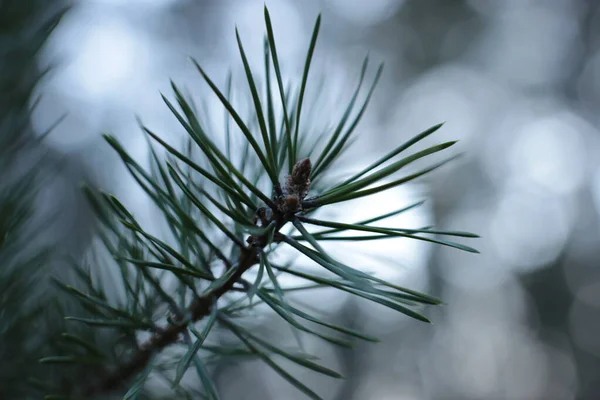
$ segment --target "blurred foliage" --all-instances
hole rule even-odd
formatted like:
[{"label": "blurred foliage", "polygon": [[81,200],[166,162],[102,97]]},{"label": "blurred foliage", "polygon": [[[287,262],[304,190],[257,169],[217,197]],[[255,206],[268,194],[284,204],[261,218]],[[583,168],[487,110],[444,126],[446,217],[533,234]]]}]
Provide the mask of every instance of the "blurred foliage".
[{"label": "blurred foliage", "polygon": [[44,338],[38,337],[35,333],[49,329],[44,316],[48,312],[45,293],[38,284],[50,259],[50,249],[32,245],[41,226],[33,226],[31,220],[35,212],[34,203],[40,183],[40,177],[37,168],[24,167],[23,159],[35,144],[31,132],[30,119],[35,100],[36,87],[47,72],[38,70],[37,59],[40,50],[63,15],[64,11],[53,12],[40,1],[1,1],[0,6],[0,49],[3,61],[0,65],[0,174],[0,303],[0,386],[0,398],[31,398],[34,392],[30,391],[26,383],[27,373],[34,375],[40,368],[38,360],[45,350]]},{"label": "blurred foliage", "polygon": [[78,384],[75,379],[84,376],[87,370],[49,370],[38,362],[48,351],[56,351],[70,339],[60,336],[65,329],[61,314],[65,310],[79,308],[58,297],[48,284],[47,278],[58,257],[57,251],[40,238],[48,232],[52,221],[37,211],[36,203],[41,195],[41,189],[53,171],[45,171],[47,156],[53,157],[40,142],[57,124],[52,125],[44,132],[32,133],[31,116],[40,100],[38,86],[51,69],[50,65],[42,70],[39,66],[39,53],[68,9],[60,9],[60,4],[34,0],[0,2],[0,49],[3,61],[0,66],[0,128],[0,349],[0,399],[39,399],[52,388]]}]

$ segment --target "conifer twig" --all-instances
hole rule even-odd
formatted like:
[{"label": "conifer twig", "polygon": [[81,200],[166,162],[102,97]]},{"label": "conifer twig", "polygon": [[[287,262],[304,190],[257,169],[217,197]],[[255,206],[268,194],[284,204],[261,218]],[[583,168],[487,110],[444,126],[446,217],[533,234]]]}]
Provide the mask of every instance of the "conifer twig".
[{"label": "conifer twig", "polygon": [[[325,317],[302,311],[302,305],[287,292],[328,287],[368,300],[420,321],[430,322],[415,306],[442,304],[437,298],[392,283],[340,261],[328,253],[319,242],[343,240],[408,239],[434,243],[477,254],[478,250],[445,237],[474,238],[478,236],[464,231],[372,225],[417,207],[421,202],[354,223],[321,220],[313,212],[322,207],[377,194],[412,181],[446,164],[454,156],[405,174],[405,170],[456,144],[452,141],[435,145],[407,155],[399,155],[440,129],[439,123],[396,147],[351,176],[332,178],[331,168],[355,139],[354,134],[383,70],[380,64],[364,100],[358,101],[368,64],[368,56],[363,63],[357,87],[332,131],[311,137],[304,123],[310,113],[300,114],[320,24],[318,16],[309,44],[300,87],[284,86],[271,19],[265,6],[266,34],[264,60],[265,86],[261,85],[248,61],[239,31],[236,36],[253,107],[249,116],[233,102],[230,77],[227,92],[222,92],[194,59],[193,64],[226,111],[225,150],[211,138],[217,133],[208,130],[206,104],[201,104],[202,113],[173,81],[174,103],[163,95],[164,102],[188,135],[186,149],[181,152],[139,121],[150,147],[151,170],[139,165],[115,137],[105,133],[108,144],[117,152],[132,177],[160,211],[171,235],[168,239],[148,233],[121,201],[111,194],[84,187],[85,194],[101,225],[97,235],[115,263],[117,282],[108,282],[89,267],[73,262],[78,284],[55,282],[61,290],[78,301],[77,315],[67,316],[61,308],[59,315],[69,322],[55,353],[39,359],[40,364],[93,365],[93,369],[69,370],[71,384],[61,388],[43,385],[48,398],[93,398],[125,390],[125,400],[137,398],[151,372],[168,380],[179,397],[219,399],[219,393],[206,367],[224,355],[257,357],[285,380],[313,400],[322,398],[275,361],[274,355],[329,377],[342,378],[341,374],[315,362],[315,357],[303,351],[300,334],[308,334],[338,346],[352,347],[351,339],[378,342],[372,335],[328,322]],[[235,320],[261,302],[289,324],[303,352],[295,353],[269,342]],[[320,270],[311,271],[275,262],[280,246],[311,260]],[[206,339],[216,325],[235,336],[237,344],[218,346]],[[233,122],[245,140],[237,158],[232,152],[229,121]],[[180,345],[188,348],[173,367],[173,360],[161,361],[162,350]],[[182,384],[182,379],[193,364],[201,389]],[[303,280],[302,285],[285,285],[280,276]],[[153,147],[156,142],[168,155],[162,161]],[[139,343],[138,332],[151,331],[151,338]],[[243,275],[257,263],[257,272],[253,280]],[[123,296],[113,297],[115,283],[123,289]],[[98,327],[111,328],[111,335],[97,334]],[[281,99],[281,111],[276,110],[273,92]],[[364,236],[339,234],[363,231]],[[232,292],[243,292],[245,296],[226,296]],[[293,230],[282,232],[289,221]],[[197,330],[194,325],[202,320],[202,330]]]},{"label": "conifer twig", "polygon": [[[218,299],[228,292],[233,289],[234,284],[239,281],[244,273],[259,261],[258,253],[269,244],[268,233],[261,235],[250,235],[247,240],[248,245],[242,249],[237,266],[233,266],[234,270],[228,269],[223,275],[226,279],[218,286],[211,288],[196,298],[188,309],[183,321],[158,330],[149,340],[142,344],[130,360],[105,376],[100,382],[85,389],[84,394],[90,396],[110,392],[119,388],[123,383],[127,382],[146,367],[154,354],[178,341],[179,337],[187,331],[189,324],[197,322],[210,314]],[[291,174],[287,178],[282,196],[275,194],[274,205],[268,217],[261,208],[257,213],[260,217],[262,227],[274,223],[275,234],[288,222],[293,220],[295,214],[302,210],[303,201],[310,187],[311,161],[307,158],[297,162]]]},{"label": "conifer twig", "polygon": [[257,263],[258,259],[256,253],[248,246],[242,251],[236,271],[220,286],[208,291],[197,298],[188,310],[189,320],[183,323],[172,325],[160,331],[142,345],[129,361],[107,375],[98,383],[87,388],[84,393],[87,397],[116,390],[145,368],[155,353],[177,342],[181,334],[185,333],[190,323],[197,322],[210,314],[213,306],[220,297],[231,290],[235,284],[247,270]]}]

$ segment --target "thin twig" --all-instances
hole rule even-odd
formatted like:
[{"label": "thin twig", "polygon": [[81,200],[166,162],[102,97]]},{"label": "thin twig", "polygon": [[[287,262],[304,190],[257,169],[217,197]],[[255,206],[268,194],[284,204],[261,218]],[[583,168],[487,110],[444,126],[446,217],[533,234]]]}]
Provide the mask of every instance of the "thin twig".
[{"label": "thin twig", "polygon": [[[227,292],[238,289],[234,287],[235,282],[245,283],[241,278],[244,273],[259,261],[257,249],[262,249],[268,245],[269,239],[267,234],[260,236],[250,236],[246,241],[249,245],[242,248],[237,266],[237,270],[219,287],[214,288],[196,298],[190,307],[184,319],[179,318],[180,323],[170,324],[158,331],[149,340],[142,344],[129,361],[107,375],[98,384],[91,386],[84,391],[85,396],[90,396],[115,391],[145,368],[154,354],[177,342],[180,336],[186,333],[189,324],[200,321],[211,313],[211,308],[216,305],[216,301]],[[302,203],[310,186],[310,178],[311,164],[309,159],[303,159],[295,165],[286,185],[285,196],[276,196],[274,200],[278,203],[272,207],[270,217],[262,222],[264,226],[274,222],[275,233],[272,238],[274,242],[282,241],[282,236],[279,230],[288,222],[294,218],[294,213],[302,208]],[[281,191],[281,186],[276,184],[275,192]],[[291,197],[297,200],[293,203],[289,202]]]},{"label": "thin twig", "polygon": [[141,345],[139,349],[130,360],[103,378],[98,384],[91,386],[84,391],[85,396],[91,396],[116,390],[124,383],[128,381],[145,368],[153,354],[175,343],[179,338],[181,334],[185,333],[190,323],[199,321],[210,314],[211,308],[219,298],[232,289],[234,285],[247,270],[258,262],[256,252],[250,247],[246,247],[241,253],[237,271],[222,285],[197,297],[188,310],[191,320],[179,325],[173,325],[163,328],[161,332],[156,334],[146,342]]}]

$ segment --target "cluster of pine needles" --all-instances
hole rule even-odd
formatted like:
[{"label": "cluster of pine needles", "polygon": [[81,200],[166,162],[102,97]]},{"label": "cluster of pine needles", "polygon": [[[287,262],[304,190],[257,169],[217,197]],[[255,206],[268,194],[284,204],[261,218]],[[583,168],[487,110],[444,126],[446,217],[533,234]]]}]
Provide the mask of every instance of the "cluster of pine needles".
[{"label": "cluster of pine needles", "polygon": [[[130,174],[156,206],[170,231],[162,238],[147,232],[131,211],[113,195],[88,187],[83,188],[101,223],[98,234],[107,257],[72,263],[78,282],[72,285],[55,278],[55,285],[78,302],[74,314],[66,309],[59,353],[43,358],[40,363],[69,369],[79,382],[69,393],[62,392],[61,382],[48,382],[49,399],[92,398],[112,393],[124,393],[124,399],[148,398],[144,388],[149,375],[167,383],[176,398],[220,398],[208,368],[224,356],[259,359],[311,399],[320,399],[319,395],[276,362],[279,357],[335,379],[343,376],[319,363],[315,356],[278,347],[242,322],[258,304],[268,307],[299,333],[313,335],[338,346],[351,346],[354,339],[377,342],[372,335],[325,321],[322,316],[304,311],[290,299],[289,293],[318,288],[334,288],[387,307],[421,321],[429,322],[414,306],[440,304],[440,300],[381,279],[337,260],[322,248],[322,241],[356,241],[401,238],[425,241],[475,253],[474,249],[445,238],[477,236],[465,232],[373,226],[378,222],[416,208],[422,203],[408,204],[395,211],[356,222],[336,222],[315,218],[316,209],[377,194],[410,182],[446,164],[453,156],[417,171],[397,176],[410,164],[451,147],[456,142],[446,142],[404,155],[408,150],[438,130],[442,124],[431,127],[346,178],[336,181],[327,178],[349,146],[383,70],[379,65],[370,86],[363,91],[369,64],[365,57],[356,87],[338,121],[320,135],[311,135],[301,128],[303,104],[321,21],[320,16],[316,19],[299,86],[284,83],[269,12],[265,7],[266,30],[261,85],[250,66],[239,33],[237,39],[249,93],[250,112],[233,106],[231,74],[222,91],[194,59],[192,63],[225,110],[224,132],[209,130],[208,116],[173,82],[174,102],[163,95],[164,102],[188,135],[181,150],[140,122],[150,148],[151,168],[141,167],[114,136],[104,135],[107,142],[117,152]],[[319,274],[290,263],[278,263],[275,254],[283,247],[294,250],[321,267]],[[281,277],[289,275],[306,284],[285,286]],[[210,340],[210,333],[217,330],[233,340]],[[220,145],[212,138],[224,136]],[[194,386],[187,377],[196,375]],[[106,274],[110,266],[116,273]]]}]

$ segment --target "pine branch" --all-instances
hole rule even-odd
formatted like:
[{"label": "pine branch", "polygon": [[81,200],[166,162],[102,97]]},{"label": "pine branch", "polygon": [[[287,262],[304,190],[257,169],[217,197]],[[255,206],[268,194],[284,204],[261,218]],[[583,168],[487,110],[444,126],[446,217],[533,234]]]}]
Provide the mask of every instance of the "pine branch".
[{"label": "pine branch", "polygon": [[123,384],[131,380],[134,376],[145,368],[150,361],[153,355],[178,341],[180,336],[187,331],[189,324],[199,321],[208,316],[219,298],[233,289],[233,285],[238,282],[242,275],[257,262],[257,255],[248,247],[243,252],[234,273],[229,276],[222,285],[207,292],[198,297],[190,307],[185,315],[189,315],[189,319],[161,329],[150,339],[141,345],[136,354],[126,363],[105,377],[97,384],[83,390],[85,396],[92,396],[113,391],[121,388]]},{"label": "pine branch", "polygon": [[[216,133],[208,131],[204,116],[176,84],[172,83],[175,102],[162,95],[166,105],[188,135],[186,149],[182,151],[139,122],[150,146],[151,170],[142,167],[113,136],[105,135],[107,142],[117,153],[133,178],[157,208],[168,228],[169,239],[149,234],[131,211],[114,196],[88,187],[83,188],[102,225],[98,233],[103,249],[112,259],[116,278],[106,281],[90,268],[74,265],[84,287],[76,288],[57,281],[60,289],[77,300],[88,314],[64,318],[87,334],[86,339],[66,331],[64,338],[72,338],[60,353],[40,360],[45,364],[92,364],[99,367],[98,379],[86,380],[89,384],[56,396],[82,396],[89,398],[117,391],[126,391],[125,399],[135,399],[151,372],[159,374],[171,384],[174,391],[192,396],[192,389],[182,388],[181,380],[192,364],[205,393],[193,391],[195,398],[219,399],[217,390],[205,367],[225,354],[242,357],[255,356],[311,399],[321,397],[274,361],[273,354],[330,377],[341,378],[340,374],[314,362],[313,357],[279,348],[236,320],[261,303],[288,323],[300,344],[300,333],[314,336],[338,346],[352,346],[346,338],[376,342],[374,336],[336,325],[305,311],[285,293],[326,287],[338,289],[424,322],[430,322],[415,306],[441,304],[440,300],[384,280],[341,262],[326,252],[320,241],[332,240],[413,239],[439,244],[470,252],[478,252],[471,247],[438,237],[474,238],[478,236],[465,232],[427,228],[383,227],[371,225],[414,208],[422,202],[355,223],[319,220],[312,213],[318,209],[356,198],[372,196],[414,180],[444,165],[453,157],[399,177],[395,176],[416,164],[455,145],[455,141],[438,144],[405,156],[401,155],[439,129],[441,125],[431,127],[349,177],[331,179],[337,161],[353,141],[356,128],[369,103],[383,67],[379,67],[362,103],[359,94],[367,73],[368,59],[364,62],[357,87],[330,135],[313,136],[303,125],[311,110],[302,108],[321,19],[317,18],[307,52],[301,83],[297,88],[284,86],[271,20],[265,7],[266,40],[264,53],[266,84],[261,88],[248,62],[240,33],[235,31],[249,92],[247,108],[233,104],[231,77],[223,93],[195,60],[193,65],[226,111],[224,150],[211,139]],[[280,265],[272,260],[282,247],[308,258],[324,272],[305,271],[293,265]],[[231,333],[238,341],[227,346],[212,345],[209,335],[216,326]],[[230,121],[235,123],[244,140],[238,155],[232,145]],[[111,329],[108,345],[101,346],[95,333],[102,327]],[[309,282],[302,285],[284,286],[279,278],[286,275]],[[178,361],[161,362],[158,355],[176,355],[182,348],[187,350]],[[137,333],[151,331],[151,337],[139,345]],[[159,157],[153,145],[157,144],[167,152],[164,160]],[[337,236],[350,231],[366,232],[367,236]],[[258,263],[258,270],[254,280],[245,275]],[[280,95],[280,109],[275,108],[274,93]],[[194,325],[201,321],[203,325],[200,333]],[[312,226],[327,228],[312,232]],[[273,71],[276,85],[270,81]]]},{"label": "pine branch", "polygon": [[[172,325],[159,329],[148,342],[143,343],[130,360],[105,377],[98,383],[82,391],[87,396],[92,396],[113,391],[121,387],[123,383],[132,379],[136,374],[145,369],[154,354],[177,342],[182,334],[186,332],[190,324],[197,322],[211,314],[212,308],[222,296],[232,290],[235,283],[240,281],[243,274],[260,260],[258,255],[269,243],[269,234],[263,235],[250,235],[247,240],[248,246],[244,247],[240,254],[239,261],[226,271],[224,275],[215,282],[222,281],[221,285],[215,286],[196,298],[185,314],[183,320],[177,321]],[[311,167],[310,160],[304,159],[297,163],[285,186],[285,196],[275,196],[272,217],[261,222],[265,225],[275,223],[273,230],[277,236],[280,229],[288,222],[294,219],[294,214],[302,209],[302,203],[310,187],[310,173]]]}]

